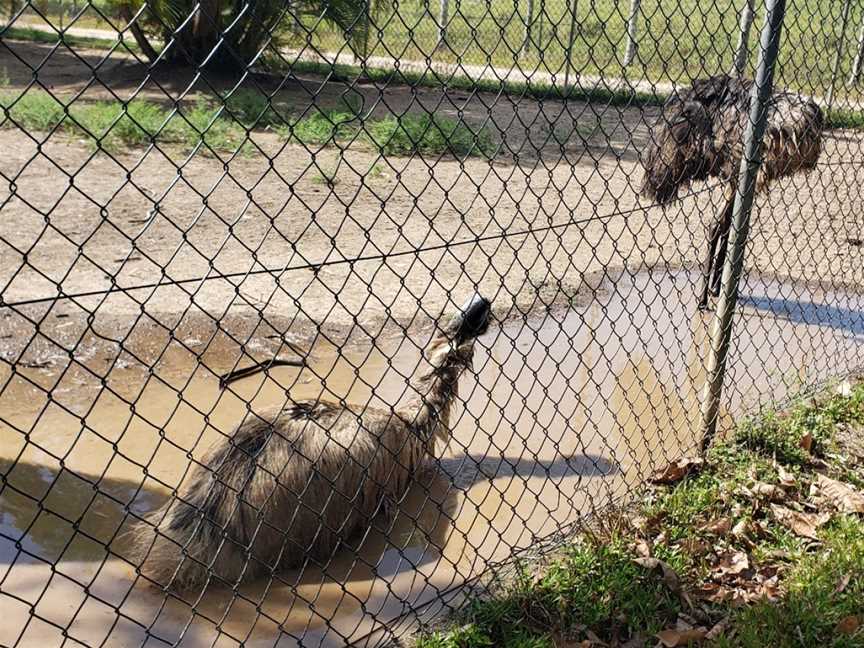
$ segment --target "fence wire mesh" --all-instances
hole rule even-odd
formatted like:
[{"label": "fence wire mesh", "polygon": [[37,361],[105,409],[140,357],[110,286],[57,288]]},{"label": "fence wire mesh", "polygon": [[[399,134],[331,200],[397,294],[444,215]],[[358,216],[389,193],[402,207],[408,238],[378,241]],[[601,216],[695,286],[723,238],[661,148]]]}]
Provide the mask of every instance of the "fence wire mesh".
[{"label": "fence wire mesh", "polygon": [[[168,0],[6,0],[0,38],[0,140],[0,609],[3,646],[389,645],[458,606],[470,585],[526,554],[550,552],[592,515],[633,498],[648,474],[699,446],[716,304],[735,308],[716,421],[722,432],[743,418],[860,371],[864,334],[861,130],[864,11],[849,0],[815,0],[786,7],[781,32],[768,30],[763,2],[493,0],[240,2]],[[711,231],[732,210],[752,92],[728,73],[754,77],[760,61],[775,74],[762,171],[778,156],[788,156],[755,196],[740,287],[728,280],[699,308]],[[654,197],[639,195],[652,162],[659,173]],[[776,61],[759,47],[760,30],[781,44]],[[257,363],[264,369],[226,383],[224,376]],[[475,292],[491,301],[491,316],[481,301],[458,310]],[[712,92],[686,94],[712,76]]]}]

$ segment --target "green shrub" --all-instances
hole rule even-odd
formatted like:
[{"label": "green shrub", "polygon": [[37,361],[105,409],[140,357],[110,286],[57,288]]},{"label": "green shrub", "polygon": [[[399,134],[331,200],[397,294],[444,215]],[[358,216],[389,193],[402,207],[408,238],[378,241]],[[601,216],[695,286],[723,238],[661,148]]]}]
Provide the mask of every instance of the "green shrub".
[{"label": "green shrub", "polygon": [[471,155],[491,155],[494,151],[494,143],[491,135],[485,127],[475,131],[470,128],[463,122],[440,116],[405,114],[397,117],[390,117],[367,123],[364,130],[368,138],[383,154],[402,155],[418,152],[426,154],[438,154],[449,153],[459,157],[465,157]]},{"label": "green shrub", "polygon": [[49,93],[40,91],[30,91],[17,97],[11,93],[5,93],[0,99],[0,103],[3,107],[3,126],[12,128],[13,122],[23,129],[30,131],[49,131],[63,122],[66,116],[65,107]]}]

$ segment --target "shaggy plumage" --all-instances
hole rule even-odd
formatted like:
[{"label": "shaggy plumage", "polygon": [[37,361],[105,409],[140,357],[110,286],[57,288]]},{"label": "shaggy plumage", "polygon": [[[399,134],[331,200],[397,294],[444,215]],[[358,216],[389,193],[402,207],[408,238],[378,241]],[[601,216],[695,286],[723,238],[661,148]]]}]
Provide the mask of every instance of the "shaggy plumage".
[{"label": "shaggy plumage", "polygon": [[[731,220],[737,179],[743,152],[743,139],[749,117],[753,81],[721,75],[695,81],[690,88],[670,98],[653,128],[643,163],[645,170],[641,194],[665,205],[676,199],[680,188],[695,180],[718,177],[727,182],[726,205],[711,234],[705,285],[700,306],[705,306],[712,267],[715,272],[712,289],[715,295],[719,293],[719,284]],[[757,180],[757,191],[765,191],[772,180],[814,167],[820,157],[824,117],[821,108],[811,100],[790,92],[775,92],[770,99],[767,110],[767,124],[762,150],[762,163]],[[721,236],[720,250],[716,249]]]},{"label": "shaggy plumage", "polygon": [[416,397],[404,406],[390,410],[342,405],[324,401],[302,401],[265,414],[249,415],[230,438],[216,446],[191,472],[178,496],[140,525],[134,537],[142,573],[163,587],[182,590],[207,582],[208,576],[229,585],[257,578],[311,559],[325,564],[341,543],[371,526],[372,519],[405,494],[415,473],[434,452],[437,443],[448,440],[450,412],[458,390],[458,378],[472,363],[475,337],[488,327],[489,302],[477,297],[435,335],[425,354],[429,369],[414,382]]}]

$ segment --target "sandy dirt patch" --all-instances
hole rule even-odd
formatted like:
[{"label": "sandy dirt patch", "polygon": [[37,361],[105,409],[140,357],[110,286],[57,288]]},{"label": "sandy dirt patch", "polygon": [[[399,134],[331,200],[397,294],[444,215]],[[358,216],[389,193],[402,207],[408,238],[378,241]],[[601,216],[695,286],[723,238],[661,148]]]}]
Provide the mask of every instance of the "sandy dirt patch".
[{"label": "sandy dirt patch", "polygon": [[[642,175],[638,159],[656,108],[625,107],[368,84],[356,88],[378,115],[415,111],[437,111],[488,126],[501,140],[501,153],[492,160],[443,156],[383,157],[360,144],[309,148],[260,130],[250,134],[254,152],[235,155],[193,153],[177,148],[138,148],[107,154],[62,134],[26,133],[14,128],[0,131],[4,154],[0,162],[0,280],[9,328],[54,328],[64,317],[86,323],[88,329],[119,342],[137,326],[199,331],[199,338],[216,331],[219,318],[244,320],[247,333],[266,321],[279,332],[306,337],[322,329],[332,336],[377,337],[386,322],[419,327],[476,288],[493,298],[499,315],[517,316],[586,295],[624,268],[691,266],[702,260],[706,228],[720,204],[721,192],[698,184],[691,195],[665,211],[638,203],[636,192]],[[830,133],[819,168],[809,175],[783,180],[759,200],[746,262],[751,270],[809,281],[861,282],[862,233],[860,135],[851,131]],[[38,69],[38,85],[66,98],[86,87],[85,98],[142,96],[168,102],[231,86],[231,79],[195,78],[180,69],[150,74],[131,58],[89,50],[60,48]],[[311,105],[333,106],[347,87],[309,77],[284,81],[278,100],[302,113]],[[14,91],[24,90],[50,46],[6,41],[0,59]],[[14,306],[17,302],[53,297],[59,293],[88,295],[71,300]],[[4,356],[14,359],[23,347],[6,339]],[[322,178],[327,174],[337,179],[331,187]]]}]

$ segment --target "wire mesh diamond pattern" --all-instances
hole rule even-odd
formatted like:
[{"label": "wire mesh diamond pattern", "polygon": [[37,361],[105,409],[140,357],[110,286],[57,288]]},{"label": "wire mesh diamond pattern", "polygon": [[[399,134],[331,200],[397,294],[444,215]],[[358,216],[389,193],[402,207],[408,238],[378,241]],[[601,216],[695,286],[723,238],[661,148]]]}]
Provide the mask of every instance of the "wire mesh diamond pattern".
[{"label": "wire mesh diamond pattern", "polygon": [[745,418],[859,372],[864,337],[861,170],[863,12],[848,0],[698,3],[670,0],[583,3],[558,1],[256,2],[117,0],[6,0],[0,34],[0,473],[0,644],[7,646],[274,646],[409,645],[414,632],[447,617],[484,580],[566,543],[594,515],[634,499],[649,475]]}]

